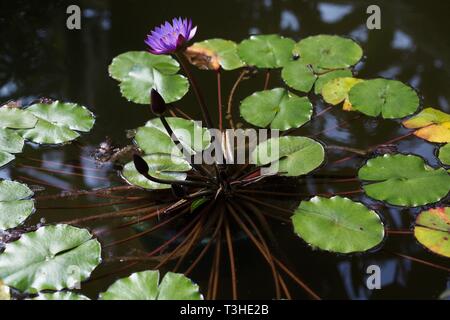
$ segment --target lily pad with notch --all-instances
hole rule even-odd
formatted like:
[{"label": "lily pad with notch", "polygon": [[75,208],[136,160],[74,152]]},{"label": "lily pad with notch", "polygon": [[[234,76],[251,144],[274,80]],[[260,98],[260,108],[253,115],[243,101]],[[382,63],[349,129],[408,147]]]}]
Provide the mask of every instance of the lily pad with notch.
[{"label": "lily pad with notch", "polygon": [[352,108],[366,115],[374,117],[381,116],[386,119],[402,118],[412,114],[419,108],[420,102],[417,93],[410,87],[399,81],[383,79],[374,79],[370,80],[366,80],[355,85],[351,89],[349,93],[349,101],[352,106]]},{"label": "lily pad with notch", "polygon": [[15,181],[1,180],[0,183],[0,230],[4,230],[14,228],[24,222],[35,210],[34,201],[29,199],[33,196],[33,192],[25,185]]},{"label": "lily pad with notch", "polygon": [[[149,174],[154,177],[166,180],[174,180],[181,181],[185,180],[187,176],[186,172],[191,170],[190,164],[182,158],[166,154],[153,154],[144,156],[143,158],[147,163],[149,167]],[[122,173],[122,177],[130,184],[146,189],[156,190],[165,189],[170,189],[171,185],[158,183],[149,180],[138,172],[133,161],[124,166]]]},{"label": "lily pad with notch", "polygon": [[32,113],[25,109],[5,107],[0,107],[0,128],[23,129],[27,129],[35,127],[38,120]]},{"label": "lily pad with notch", "polygon": [[247,39],[242,41],[238,46],[238,54],[242,60],[248,65],[260,68],[279,68],[285,66],[290,61],[292,61],[292,53],[295,43],[292,39],[273,34],[269,35],[254,35]]},{"label": "lily pad with notch", "polygon": [[417,240],[424,246],[436,254],[450,258],[450,207],[441,207],[428,210],[421,213],[417,216],[414,230],[414,234]]},{"label": "lily pad with notch", "polygon": [[213,70],[218,71],[221,67],[225,70],[232,70],[240,68],[245,65],[240,58],[237,52],[237,44],[233,41],[215,38],[217,39],[210,39],[200,42],[194,43],[192,46],[188,47],[184,53],[190,62],[200,69]]},{"label": "lily pad with notch", "polygon": [[314,36],[311,36],[302,40],[296,44],[293,50],[294,55],[299,55],[305,63],[313,65],[315,68],[332,69],[347,68],[354,65],[360,61],[363,55],[363,50],[356,42],[350,39],[338,36],[330,35],[318,35]]},{"label": "lily pad with notch", "polygon": [[87,230],[61,224],[42,227],[36,231],[23,234],[19,240],[6,244],[4,252],[0,256],[0,277],[5,284],[22,292],[35,293],[44,290],[60,290],[74,287],[81,281],[86,280],[101,261],[101,245]]},{"label": "lily pad with notch", "polygon": [[101,293],[99,298],[102,300],[203,300],[203,297],[199,291],[199,287],[188,278],[182,274],[167,272],[160,283],[160,274],[158,270],[150,270],[148,271],[143,271],[131,274],[129,277],[123,278],[118,280],[108,288],[106,292]]},{"label": "lily pad with notch", "polygon": [[316,95],[317,94],[321,94],[322,92],[323,86],[333,79],[340,78],[352,77],[353,75],[352,71],[348,69],[342,69],[340,70],[336,70],[328,71],[324,73],[320,74],[318,74],[318,78],[315,84],[314,90]]},{"label": "lily pad with notch", "polygon": [[336,78],[328,82],[323,86],[322,91],[322,95],[325,101],[326,102],[333,105],[337,105],[344,102],[343,109],[346,111],[352,111],[353,109],[349,100],[348,96],[349,92],[355,85],[364,81],[364,80],[351,77],[345,77],[341,78]]},{"label": "lily pad with notch", "polygon": [[[135,140],[140,149],[146,154],[153,154],[157,153],[168,154],[173,154],[178,156],[182,155],[169,135],[158,117],[147,122],[145,126],[138,128],[135,136]],[[174,117],[165,118],[186,152],[192,155],[208,148],[211,142],[211,136],[208,129],[202,127],[196,122],[190,120]]]},{"label": "lily pad with notch", "polygon": [[406,128],[413,129],[417,129],[414,133],[416,136],[428,141],[435,143],[446,143],[450,142],[450,115],[446,113],[436,109],[432,108],[426,108],[418,114],[403,122],[403,124]]},{"label": "lily pad with notch", "polygon": [[120,89],[123,96],[129,100],[141,104],[149,104],[149,100],[151,89],[154,89],[162,96],[166,103],[171,103],[179,100],[189,91],[189,84],[187,79],[182,75],[178,74],[179,68],[179,63],[174,59],[167,55],[154,55],[150,53],[142,51],[132,51],[121,54],[114,58],[109,68],[109,73],[111,77],[120,82]]},{"label": "lily pad with notch", "polygon": [[377,213],[369,209],[362,204],[343,197],[337,196],[329,199],[322,197],[315,197],[308,201],[302,201],[292,217],[295,232],[305,241],[314,247],[331,252],[347,254],[367,251],[377,246],[383,241],[385,234],[384,226],[380,218]]},{"label": "lily pad with notch", "polygon": [[270,125],[270,129],[286,130],[299,127],[306,123],[310,120],[312,113],[312,105],[307,97],[300,97],[282,88],[276,88],[274,89],[257,92],[246,98],[241,102],[240,109],[241,116],[249,123],[259,127],[266,127]]},{"label": "lily pad with notch", "polygon": [[70,142],[76,139],[80,136],[80,132],[89,132],[95,124],[95,116],[86,108],[77,104],[71,103],[65,103],[57,101],[50,103],[40,103],[32,105],[26,109],[39,119],[34,128],[19,131],[23,138],[32,142],[40,144],[60,144]]},{"label": "lily pad with notch", "polygon": [[442,164],[449,166],[450,166],[450,144],[446,144],[446,145],[440,148],[439,153],[439,160],[440,160]]},{"label": "lily pad with notch", "polygon": [[325,158],[325,154],[323,146],[318,142],[312,139],[305,137],[289,136],[278,138],[272,138],[259,144],[251,154],[251,161],[258,166],[265,166],[270,165],[270,167],[266,168],[268,173],[280,173],[284,176],[299,176],[307,174],[319,167],[323,162]]},{"label": "lily pad with notch", "polygon": [[446,170],[442,168],[435,169],[427,165],[423,159],[414,155],[409,155],[397,154],[395,155],[386,155],[371,159],[360,169],[358,175],[360,179],[367,182],[363,187],[367,195],[374,199],[386,202],[392,205],[410,207],[416,207],[437,202],[444,198],[450,192],[450,177]]}]

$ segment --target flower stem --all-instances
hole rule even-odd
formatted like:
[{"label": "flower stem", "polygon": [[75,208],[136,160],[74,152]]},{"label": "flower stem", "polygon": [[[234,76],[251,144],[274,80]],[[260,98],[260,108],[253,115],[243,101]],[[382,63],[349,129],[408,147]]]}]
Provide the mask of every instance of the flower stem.
[{"label": "flower stem", "polygon": [[180,64],[189,80],[190,83],[193,89],[201,109],[204,120],[205,121],[208,128],[213,128],[211,118],[203,97],[201,93],[197,84],[196,80],[193,75],[190,71],[185,58],[182,54],[176,53],[175,54],[175,55],[180,63]]},{"label": "flower stem", "polygon": [[222,105],[222,101],[221,82],[221,73],[220,69],[216,72],[217,78],[217,83],[218,101],[218,105],[219,123],[219,130],[222,131],[223,129],[223,122],[222,115],[223,117]]}]

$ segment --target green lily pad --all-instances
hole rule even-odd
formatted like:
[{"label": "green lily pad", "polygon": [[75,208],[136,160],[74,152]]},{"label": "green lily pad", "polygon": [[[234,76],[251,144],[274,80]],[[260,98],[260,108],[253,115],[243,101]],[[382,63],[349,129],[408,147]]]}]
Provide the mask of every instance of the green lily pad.
[{"label": "green lily pad", "polygon": [[168,103],[180,100],[189,90],[189,84],[187,79],[183,76],[176,73],[180,70],[178,62],[168,55],[155,55],[142,51],[131,51],[120,55],[114,58],[109,68],[109,72],[111,77],[120,82],[120,87],[122,95],[129,100],[136,103],[149,105],[150,99],[150,95],[151,89],[155,89],[164,99]]},{"label": "green lily pad", "polygon": [[363,82],[363,80],[355,78],[350,77],[348,78],[337,78],[330,81],[323,86],[322,91],[322,95],[325,101],[326,102],[333,105],[336,105],[341,103],[348,99],[348,94],[352,87],[361,82]]},{"label": "green lily pad", "polygon": [[279,138],[272,138],[259,144],[251,155],[251,161],[259,166],[271,164],[271,168],[268,168],[268,172],[279,173],[284,176],[299,176],[307,174],[317,168],[323,163],[325,156],[324,148],[320,143],[310,138],[294,136],[287,136]]},{"label": "green lily pad", "polygon": [[346,68],[355,65],[362,57],[363,51],[359,45],[351,39],[330,35],[319,35],[306,38],[297,43],[293,49],[294,54],[298,54],[305,63],[310,64],[317,68],[330,69]]},{"label": "green lily pad", "polygon": [[4,129],[0,128],[0,150],[5,152],[12,153],[18,153],[22,152],[24,145],[24,139],[14,130],[8,129]]},{"label": "green lily pad", "polygon": [[450,176],[443,168],[435,169],[428,166],[423,159],[417,156],[397,154],[398,155],[385,155],[370,160],[360,169],[358,174],[359,178],[370,183],[364,185],[364,189],[367,195],[377,200],[381,200],[393,205],[415,207],[437,202],[444,198],[450,192]]},{"label": "green lily pad", "polygon": [[1,280],[0,281],[0,301],[3,300],[9,300],[11,299],[10,290],[6,285],[5,286]]},{"label": "green lily pad", "polygon": [[14,181],[2,180],[0,183],[0,230],[4,230],[16,227],[22,223],[35,211],[34,202],[33,200],[26,200],[33,196],[33,192],[25,185]]},{"label": "green lily pad", "polygon": [[44,103],[40,103],[33,105],[26,109],[38,118],[38,122],[34,128],[26,130],[21,130],[22,137],[35,143],[42,144],[60,144],[72,141],[80,136],[79,132],[89,132],[92,128],[95,122],[95,117],[89,110],[82,106],[71,103],[65,103],[56,101],[49,104]]},{"label": "green lily pad", "polygon": [[100,299],[105,300],[203,300],[203,296],[200,294],[198,285],[194,284],[191,280],[182,274],[167,272],[159,284],[160,274],[158,270],[152,270],[150,271],[144,271],[131,274],[129,277],[120,279],[110,286],[106,292],[100,294]]},{"label": "green lily pad", "polygon": [[[137,144],[141,150],[148,154],[160,153],[181,156],[181,152],[177,149],[175,144],[168,134],[161,121],[158,117],[147,122],[145,126],[138,128],[135,138]],[[206,128],[202,128],[199,124],[193,121],[174,117],[167,117],[166,119],[174,133],[187,153],[194,154],[208,148],[211,142],[211,136],[209,132]]]},{"label": "green lily pad", "polygon": [[99,242],[92,238],[91,234],[86,230],[67,225],[54,225],[43,227],[34,232],[23,234],[19,240],[6,244],[5,250],[0,256],[0,277],[6,285],[17,289],[23,292],[34,293],[44,290],[60,290],[66,288],[72,288],[80,282],[87,279],[101,261],[101,247]]},{"label": "green lily pad", "polygon": [[286,64],[282,70],[282,77],[286,84],[292,88],[302,92],[310,92],[317,78],[310,66],[306,64],[301,60],[297,60],[295,61],[291,61]]},{"label": "green lily pad", "polygon": [[7,152],[4,152],[0,150],[0,168],[6,165],[15,159],[15,156]]},{"label": "green lily pad", "polygon": [[380,244],[383,240],[385,233],[383,224],[377,213],[367,208],[362,204],[349,199],[337,196],[330,199],[321,197],[315,197],[308,201],[302,201],[292,218],[295,232],[310,245],[328,251],[347,254],[349,253],[362,252],[369,250]]},{"label": "green lily pad", "polygon": [[310,120],[312,113],[312,105],[307,97],[300,97],[282,88],[275,88],[275,89],[257,92],[246,98],[241,102],[240,109],[241,116],[249,123],[259,127],[266,127],[270,125],[270,129],[287,130],[293,128],[298,128]]},{"label": "green lily pad", "polygon": [[446,144],[445,146],[441,147],[440,151],[439,152],[439,158],[442,164],[449,166],[450,166],[450,144]]},{"label": "green lily pad", "polygon": [[246,64],[260,68],[278,68],[282,67],[292,60],[292,52],[295,42],[291,39],[272,34],[273,35],[258,35],[252,36],[248,39],[242,41],[238,46],[238,53],[240,57]]},{"label": "green lily pad", "polygon": [[195,43],[192,46],[188,47],[184,53],[192,64],[196,65],[199,69],[216,70],[222,68],[225,70],[232,70],[240,68],[245,65],[240,58],[237,52],[237,44],[233,41],[221,39],[209,39],[204,41]]},{"label": "green lily pad", "polygon": [[36,124],[38,120],[34,115],[26,110],[21,109],[17,108],[1,107],[0,110],[0,128],[24,129],[33,128]]},{"label": "green lily pad", "polygon": [[383,118],[387,119],[400,118],[405,117],[416,112],[419,106],[419,98],[416,92],[410,87],[399,81],[382,79],[375,79],[362,82],[353,86],[349,93],[349,101],[354,109],[361,112],[366,115],[375,117],[381,114]]},{"label": "green lily pad", "polygon": [[345,77],[351,77],[353,76],[352,71],[348,69],[343,69],[345,70],[338,70],[330,71],[318,76],[318,78],[315,84],[315,89],[314,87],[315,94],[321,94],[322,92],[323,86],[333,79]]},{"label": "green lily pad", "polygon": [[[165,154],[153,154],[142,157],[150,167],[149,174],[154,177],[166,180],[177,180],[181,181],[186,179],[187,176],[185,172],[190,171],[191,167],[187,161],[178,157]],[[146,189],[156,190],[161,189],[168,189],[172,186],[165,184],[160,184],[149,180],[140,174],[135,167],[134,162],[130,162],[124,166],[122,173],[122,177],[130,184]]]},{"label": "green lily pad", "polygon": [[41,293],[36,297],[35,297],[31,300],[56,300],[60,301],[65,300],[90,300],[89,298],[83,295],[71,292],[65,291],[59,291],[61,292],[49,293]]},{"label": "green lily pad", "polygon": [[444,208],[437,208],[422,212],[417,217],[414,229],[414,235],[419,242],[431,251],[437,254],[450,258],[450,207],[446,207]]}]

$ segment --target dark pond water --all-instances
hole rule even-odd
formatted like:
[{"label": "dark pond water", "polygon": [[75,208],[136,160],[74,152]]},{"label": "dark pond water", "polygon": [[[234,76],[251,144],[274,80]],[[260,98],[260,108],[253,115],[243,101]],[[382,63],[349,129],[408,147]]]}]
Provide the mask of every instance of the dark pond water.
[{"label": "dark pond water", "polygon": [[[45,188],[38,196],[54,194],[64,190],[101,188],[122,183],[116,172],[109,165],[98,169],[90,158],[92,150],[108,135],[118,147],[130,144],[125,131],[142,125],[149,116],[147,108],[127,102],[121,95],[116,82],[108,77],[107,68],[113,57],[125,51],[145,49],[143,39],[149,29],[167,19],[179,15],[192,17],[199,29],[196,39],[219,37],[238,41],[256,33],[278,33],[298,40],[308,35],[324,33],[349,36],[359,41],[365,51],[366,59],[356,67],[362,78],[383,77],[394,78],[411,84],[421,93],[424,105],[437,107],[446,112],[450,112],[450,21],[448,17],[450,5],[449,1],[278,1],[274,0],[180,1],[136,1],[78,1],[83,11],[82,29],[78,31],[68,31],[65,26],[67,1],[6,1],[2,0],[0,6],[0,102],[16,99],[26,105],[42,96],[80,103],[90,108],[98,116],[96,128],[76,144],[62,147],[45,147],[27,146],[25,153],[10,166],[0,171],[0,177],[18,180]],[[449,286],[447,273],[394,255],[389,252],[398,252],[443,265],[449,263],[428,253],[410,236],[390,236],[382,250],[362,255],[348,257],[313,251],[293,234],[289,225],[273,224],[274,231],[289,265],[323,298],[351,299],[410,298],[435,299]],[[407,133],[397,122],[361,117],[356,120],[354,114],[344,113],[337,108],[295,132],[302,135],[313,135],[327,145],[344,145],[362,149],[382,143]],[[274,298],[270,270],[262,265],[260,257],[247,240],[236,238],[240,298]],[[120,206],[106,208],[49,210],[44,207],[86,206],[103,201],[95,197],[81,197],[63,201],[51,200],[38,202],[39,209],[30,223],[35,223],[44,216],[47,222],[61,221],[102,212],[118,210]],[[361,195],[350,196],[377,208],[391,229],[408,229],[418,211],[382,206]],[[318,184],[308,180],[294,184],[290,179],[284,187],[308,194],[345,192],[360,189],[359,183],[335,184]],[[356,158],[341,165],[332,165],[333,161],[349,155],[338,151],[329,151],[327,164],[318,173],[352,176],[364,160]],[[398,151],[418,154],[426,158],[431,165],[438,165],[435,156],[436,146],[414,138],[407,138],[398,143]],[[157,239],[147,239],[104,250],[104,257],[131,254],[144,250]],[[365,26],[367,5],[378,3],[382,9],[382,31],[368,31]],[[365,287],[366,269],[371,264],[380,265],[382,272],[382,290],[371,291]],[[84,284],[83,292],[92,297],[118,277],[130,273],[133,269]],[[216,102],[214,73],[195,71],[209,101]],[[207,288],[211,254],[191,277],[203,288]],[[236,100],[242,99],[263,85],[264,79],[262,74],[240,87]],[[180,104],[185,111],[194,116],[201,116],[190,93]],[[105,244],[134,231],[100,233],[100,240]],[[223,284],[221,298],[230,297],[229,274],[225,270],[221,277]],[[120,266],[113,263],[107,263],[95,272],[94,278]],[[224,91],[228,92],[238,73],[224,75]],[[299,202],[273,199],[285,208],[294,208]],[[292,285],[294,298],[307,298],[304,292]],[[106,231],[111,226],[104,223],[90,226]],[[316,98],[316,113],[326,107]],[[326,131],[346,121],[349,125]],[[279,79],[274,77],[270,85],[275,86]]]}]

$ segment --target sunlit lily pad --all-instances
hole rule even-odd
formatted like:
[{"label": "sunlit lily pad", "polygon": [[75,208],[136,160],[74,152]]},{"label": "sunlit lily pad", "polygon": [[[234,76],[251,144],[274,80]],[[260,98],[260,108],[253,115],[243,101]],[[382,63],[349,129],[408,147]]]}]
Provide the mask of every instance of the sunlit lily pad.
[{"label": "sunlit lily pad", "polygon": [[345,254],[370,250],[381,243],[385,235],[384,227],[377,213],[367,208],[362,204],[343,197],[334,197],[330,199],[319,197],[315,197],[309,201],[302,201],[292,218],[295,232],[304,240],[312,246],[328,251]]},{"label": "sunlit lily pad", "polygon": [[260,68],[278,68],[282,67],[292,60],[292,52],[295,42],[291,39],[272,34],[273,35],[255,35],[241,42],[238,46],[238,53],[241,58],[246,64]]},{"label": "sunlit lily pad", "polygon": [[393,205],[415,207],[437,202],[444,198],[450,192],[450,175],[442,168],[434,169],[427,165],[422,158],[412,155],[406,155],[399,154],[395,155],[386,155],[369,160],[359,171],[359,178],[368,182],[364,187],[365,192],[372,198],[383,201]]},{"label": "sunlit lily pad", "polygon": [[2,281],[0,279],[0,301],[3,300],[10,300],[11,298],[10,294],[10,290],[8,286],[4,285]]},{"label": "sunlit lily pad", "polygon": [[436,208],[420,213],[417,218],[414,230],[414,234],[418,241],[432,252],[450,258],[450,206],[445,208]]},{"label": "sunlit lily pad", "polygon": [[109,68],[110,76],[120,82],[120,87],[122,95],[129,100],[141,104],[149,104],[151,89],[155,89],[164,99],[168,103],[180,100],[189,91],[189,84],[187,79],[183,76],[176,73],[180,70],[178,62],[168,55],[154,55],[147,52],[139,51],[133,51],[121,54],[114,58]]},{"label": "sunlit lily pad", "polygon": [[310,138],[293,136],[287,136],[279,138],[273,138],[263,142],[258,145],[251,155],[252,162],[259,166],[267,165],[272,163],[271,168],[267,172],[280,173],[284,176],[299,176],[307,174],[317,168],[323,163],[325,156],[324,149],[322,145],[316,141]]},{"label": "sunlit lily pad", "polygon": [[450,144],[447,144],[441,148],[439,152],[439,158],[441,162],[445,165],[450,166]]},{"label": "sunlit lily pad", "polygon": [[428,141],[436,143],[446,143],[450,142],[450,115],[439,110],[432,108],[426,108],[418,114],[403,122],[404,126],[411,129],[418,129],[413,133],[417,136]]},{"label": "sunlit lily pad", "polygon": [[203,300],[203,296],[200,294],[198,285],[194,284],[191,280],[182,274],[174,273],[170,272],[166,273],[161,282],[159,282],[160,274],[158,270],[153,270],[149,271],[144,271],[131,274],[129,277],[120,279],[110,286],[106,292],[100,294],[100,299],[105,300]]},{"label": "sunlit lily pad", "polygon": [[327,72],[319,76],[315,84],[315,86],[314,90],[316,94],[321,94],[322,92],[323,86],[330,81],[334,79],[339,78],[352,77],[352,71],[348,69],[343,69],[345,70],[336,70]]},{"label": "sunlit lily pad", "polygon": [[[181,152],[178,151],[175,144],[168,134],[161,121],[158,117],[147,122],[145,126],[138,128],[135,138],[137,145],[147,154],[161,153],[166,154],[172,154],[181,156]],[[168,117],[166,119],[174,133],[182,145],[185,151],[192,154],[199,152],[205,149],[210,145],[211,139],[210,133],[207,129],[200,126],[200,122],[196,122],[180,118]]]},{"label": "sunlit lily pad", "polygon": [[302,92],[309,92],[313,86],[316,81],[317,77],[310,66],[306,64],[301,60],[297,60],[288,62],[284,67],[282,71],[282,77],[286,84],[292,88]]},{"label": "sunlit lily pad", "polygon": [[240,68],[244,65],[237,52],[237,44],[233,41],[221,39],[211,39],[196,43],[189,47],[188,47],[184,53],[192,64],[196,65],[199,69],[216,70],[222,68],[225,70],[232,70]]},{"label": "sunlit lily pad", "polygon": [[0,230],[3,230],[13,228],[19,225],[27,219],[34,211],[34,200],[27,200],[33,196],[33,192],[25,185],[14,181],[2,180],[0,183]]},{"label": "sunlit lily pad", "polygon": [[[166,180],[185,180],[187,176],[185,172],[189,171],[191,167],[187,161],[178,157],[165,154],[155,154],[142,157],[150,167],[149,174],[154,177]],[[122,173],[123,178],[130,184],[141,187],[145,189],[150,189],[154,190],[161,189],[168,189],[172,186],[165,184],[160,184],[149,180],[140,174],[135,167],[134,162],[130,162],[124,166]]]},{"label": "sunlit lily pad", "polygon": [[65,291],[59,291],[61,292],[49,293],[41,293],[36,297],[33,298],[33,300],[61,300],[59,301],[66,300],[90,300],[89,298],[83,295],[71,292]]},{"label": "sunlit lily pad", "polygon": [[76,104],[70,103],[65,103],[56,101],[50,104],[44,103],[40,103],[33,105],[26,109],[38,118],[38,122],[34,128],[20,131],[24,139],[40,144],[60,144],[72,141],[80,136],[79,132],[89,132],[92,128],[95,122],[94,115],[86,108]]},{"label": "sunlit lily pad", "polygon": [[18,153],[22,152],[24,145],[24,139],[14,130],[8,129],[4,129],[0,128],[0,150],[5,152],[12,153]]},{"label": "sunlit lily pad", "polygon": [[383,79],[373,79],[364,81],[353,86],[349,93],[349,101],[354,109],[361,112],[366,115],[375,117],[381,115],[385,119],[401,118],[414,113],[419,108],[419,98],[416,92],[410,87],[399,81]]},{"label": "sunlit lily pad", "polygon": [[34,115],[26,110],[21,109],[17,108],[1,107],[0,110],[0,128],[24,129],[33,128],[36,124],[38,120]]},{"label": "sunlit lily pad", "polygon": [[275,88],[275,89],[257,92],[248,97],[241,102],[240,111],[242,117],[248,122],[259,127],[266,127],[270,125],[270,129],[287,130],[293,128],[298,128],[310,120],[312,113],[312,105],[307,97],[300,97],[282,88]]},{"label": "sunlit lily pad", "polygon": [[294,54],[298,54],[305,63],[310,64],[317,68],[331,69],[346,68],[354,65],[362,58],[363,52],[360,46],[355,42],[353,40],[337,36],[329,35],[319,35],[306,38],[296,44],[294,50]]},{"label": "sunlit lily pad", "polygon": [[4,152],[0,150],[0,168],[6,165],[15,159],[15,156],[7,152]]},{"label": "sunlit lily pad", "polygon": [[6,244],[5,250],[0,256],[0,277],[6,285],[24,292],[34,293],[44,290],[59,290],[73,287],[81,281],[86,280],[94,269],[101,261],[101,247],[99,242],[92,238],[91,234],[86,230],[67,225],[56,225],[43,227],[34,232],[23,234],[19,240]]},{"label": "sunlit lily pad", "polygon": [[348,96],[349,91],[357,84],[364,81],[363,80],[351,77],[345,77],[343,78],[337,78],[330,81],[325,84],[322,89],[322,95],[325,101],[330,104],[335,105],[340,104],[338,103],[344,102],[344,110],[351,111],[352,109]]}]

